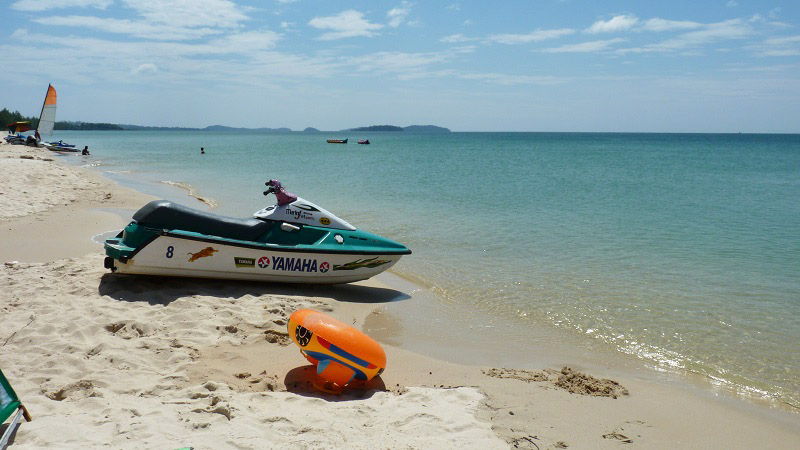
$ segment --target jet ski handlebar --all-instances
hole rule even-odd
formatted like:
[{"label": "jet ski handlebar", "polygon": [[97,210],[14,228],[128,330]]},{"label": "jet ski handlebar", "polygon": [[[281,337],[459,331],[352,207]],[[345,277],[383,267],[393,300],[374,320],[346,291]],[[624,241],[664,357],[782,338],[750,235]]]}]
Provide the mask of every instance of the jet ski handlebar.
[{"label": "jet ski handlebar", "polygon": [[263,192],[264,195],[275,194],[277,198],[279,207],[280,206],[291,203],[298,199],[296,195],[285,190],[278,179],[272,179],[264,184],[269,188]]}]

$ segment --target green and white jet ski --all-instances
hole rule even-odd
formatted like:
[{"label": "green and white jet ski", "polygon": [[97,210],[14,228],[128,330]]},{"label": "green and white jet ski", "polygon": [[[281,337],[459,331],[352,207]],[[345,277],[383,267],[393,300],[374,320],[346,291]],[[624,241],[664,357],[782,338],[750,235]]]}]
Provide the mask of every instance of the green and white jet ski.
[{"label": "green and white jet ski", "polygon": [[116,273],[232,279],[298,283],[345,283],[367,279],[390,268],[404,255],[411,254],[411,250],[401,244],[374,234],[359,230],[323,208],[285,191],[278,180],[270,180],[263,195],[276,194],[278,203],[257,211],[252,218],[238,219],[208,213],[163,200],[152,201],[136,212],[129,225],[115,237],[105,241],[105,267]]}]

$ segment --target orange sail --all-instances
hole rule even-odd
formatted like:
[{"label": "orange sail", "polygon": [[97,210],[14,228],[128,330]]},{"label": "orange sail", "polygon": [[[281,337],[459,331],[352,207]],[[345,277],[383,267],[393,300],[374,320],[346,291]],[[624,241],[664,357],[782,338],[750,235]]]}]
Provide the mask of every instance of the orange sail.
[{"label": "orange sail", "polygon": [[51,85],[49,85],[38,123],[37,129],[38,135],[48,135],[52,134],[54,128],[56,113],[56,89]]}]

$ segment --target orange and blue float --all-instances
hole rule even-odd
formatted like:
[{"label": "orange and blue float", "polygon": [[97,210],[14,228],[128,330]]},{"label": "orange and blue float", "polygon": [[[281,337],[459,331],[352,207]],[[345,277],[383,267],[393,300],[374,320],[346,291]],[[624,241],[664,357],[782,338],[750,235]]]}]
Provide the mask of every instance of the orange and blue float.
[{"label": "orange and blue float", "polygon": [[291,315],[287,326],[290,337],[300,348],[301,354],[316,367],[317,374],[323,381],[313,382],[316,388],[329,393],[340,393],[343,388],[353,380],[368,381],[382,373],[386,365],[386,356],[384,350],[376,341],[357,329],[322,313],[307,309],[300,309]]}]

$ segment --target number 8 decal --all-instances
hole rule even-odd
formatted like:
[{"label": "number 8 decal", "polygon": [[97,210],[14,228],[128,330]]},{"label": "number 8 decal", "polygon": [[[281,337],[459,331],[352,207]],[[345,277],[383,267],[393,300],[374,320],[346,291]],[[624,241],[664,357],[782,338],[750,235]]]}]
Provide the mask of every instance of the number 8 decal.
[{"label": "number 8 decal", "polygon": [[166,254],[166,258],[171,258],[173,257],[174,247],[172,246],[168,246]]}]

